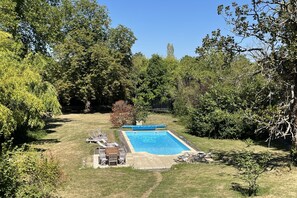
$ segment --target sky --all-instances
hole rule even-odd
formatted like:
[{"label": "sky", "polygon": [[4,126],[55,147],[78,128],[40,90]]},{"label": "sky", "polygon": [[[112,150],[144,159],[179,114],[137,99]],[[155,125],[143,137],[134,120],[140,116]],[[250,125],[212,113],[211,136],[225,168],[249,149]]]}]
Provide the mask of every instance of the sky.
[{"label": "sky", "polygon": [[[174,56],[179,59],[186,55],[195,56],[195,49],[201,45],[203,38],[214,30],[221,29],[223,34],[230,33],[231,27],[227,26],[223,17],[217,14],[217,6],[221,4],[230,5],[235,0],[97,0],[98,3],[107,7],[112,22],[111,26],[115,27],[120,24],[124,25],[132,30],[137,39],[137,40],[132,48],[133,53],[141,52],[148,58],[150,58],[152,54],[158,54],[164,57],[166,56],[167,46],[168,43],[172,43],[174,47]],[[249,0],[237,0],[237,4],[245,4],[249,2]]]}]

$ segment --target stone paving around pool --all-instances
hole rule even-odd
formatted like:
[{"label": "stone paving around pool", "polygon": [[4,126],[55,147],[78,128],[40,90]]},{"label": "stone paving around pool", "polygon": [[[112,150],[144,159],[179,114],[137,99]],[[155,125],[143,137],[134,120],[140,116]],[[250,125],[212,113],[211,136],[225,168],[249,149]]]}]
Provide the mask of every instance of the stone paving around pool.
[{"label": "stone paving around pool", "polygon": [[[129,166],[134,168],[137,169],[148,170],[165,169],[169,169],[177,162],[173,161],[180,155],[157,155],[151,154],[144,152],[140,152],[136,153],[127,153],[126,158],[126,164],[124,165],[112,166],[113,167],[125,167]],[[94,155],[93,167],[96,168],[105,168],[110,167],[106,165],[104,166],[100,166],[98,160],[99,155]],[[192,152],[187,152],[190,153]]]},{"label": "stone paving around pool", "polygon": [[[159,155],[153,154],[146,152],[135,152],[135,151],[129,139],[124,131],[121,131],[120,136],[123,137],[122,143],[123,141],[127,147],[129,147],[130,152],[126,154],[126,163],[123,165],[112,166],[113,167],[119,167],[128,166],[132,167],[136,169],[150,170],[163,169],[169,169],[173,166],[172,165],[176,164],[175,159],[176,159],[181,155],[185,153],[190,153],[194,154],[198,152],[195,149],[191,147],[178,137],[174,134],[167,130],[167,132],[171,134],[173,137],[190,149],[187,151],[183,151],[179,154],[171,155]],[[96,168],[105,168],[110,167],[110,166],[104,165],[99,165],[99,155],[94,155],[93,158],[93,167]]]},{"label": "stone paving around pool", "polygon": [[127,156],[127,163],[130,167],[131,166],[136,169],[167,169],[171,168],[172,165],[177,163],[173,160],[176,159],[178,155],[160,156],[142,152],[140,153],[128,153]]}]

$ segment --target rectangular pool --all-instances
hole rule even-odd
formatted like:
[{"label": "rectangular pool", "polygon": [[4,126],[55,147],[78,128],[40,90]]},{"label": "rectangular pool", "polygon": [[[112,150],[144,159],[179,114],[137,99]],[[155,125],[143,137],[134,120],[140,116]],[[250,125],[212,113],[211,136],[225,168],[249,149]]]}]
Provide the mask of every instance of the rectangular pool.
[{"label": "rectangular pool", "polygon": [[190,151],[191,149],[186,145],[180,141],[175,137],[168,131],[122,131],[125,133],[129,140],[135,152],[147,152],[152,154],[161,155],[172,155],[181,153],[183,151]]}]

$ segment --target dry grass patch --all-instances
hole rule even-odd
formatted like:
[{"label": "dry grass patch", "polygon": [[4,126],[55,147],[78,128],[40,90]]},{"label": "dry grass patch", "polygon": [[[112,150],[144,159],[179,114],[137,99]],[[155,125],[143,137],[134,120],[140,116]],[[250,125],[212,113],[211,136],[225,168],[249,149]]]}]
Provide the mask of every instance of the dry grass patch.
[{"label": "dry grass patch", "polygon": [[[114,141],[114,131],[109,122],[109,114],[103,114],[98,113],[94,114],[68,114],[60,116],[53,122],[48,124],[54,126],[49,128],[50,132],[44,139],[56,139],[58,143],[46,143],[42,145],[37,145],[37,147],[48,150],[59,160],[67,178],[65,185],[58,191],[62,197],[139,197],[152,186],[154,186],[155,178],[152,172],[146,172],[134,170],[130,168],[118,168],[96,169],[91,168],[92,162],[92,155],[97,145],[85,143],[85,139],[89,136],[91,131],[100,128],[108,135],[110,141]],[[86,162],[87,167],[83,167],[83,161]]]}]

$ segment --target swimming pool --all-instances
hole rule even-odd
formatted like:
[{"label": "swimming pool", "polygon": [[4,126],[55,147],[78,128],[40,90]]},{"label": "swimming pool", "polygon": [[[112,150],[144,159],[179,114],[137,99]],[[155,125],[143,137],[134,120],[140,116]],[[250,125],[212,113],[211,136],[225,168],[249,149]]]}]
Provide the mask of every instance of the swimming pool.
[{"label": "swimming pool", "polygon": [[135,152],[147,152],[152,154],[163,155],[172,155],[181,153],[183,151],[187,151],[191,150],[191,149],[172,135],[170,131],[124,131],[126,134]]}]

